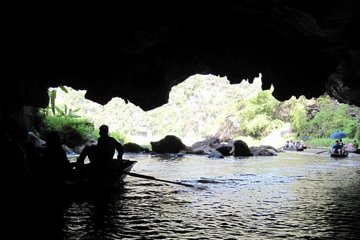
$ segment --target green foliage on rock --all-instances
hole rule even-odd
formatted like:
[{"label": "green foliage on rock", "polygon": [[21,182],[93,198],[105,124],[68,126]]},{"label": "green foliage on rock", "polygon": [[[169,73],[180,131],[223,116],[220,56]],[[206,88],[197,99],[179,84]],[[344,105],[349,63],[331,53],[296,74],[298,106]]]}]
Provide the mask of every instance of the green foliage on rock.
[{"label": "green foliage on rock", "polygon": [[43,119],[43,123],[39,133],[41,138],[45,138],[47,132],[51,131],[55,131],[59,132],[64,144],[70,147],[74,147],[77,145],[82,144],[88,140],[88,138],[93,136],[95,131],[94,126],[92,123],[84,119],[64,116],[51,115],[53,116],[45,116]]},{"label": "green foliage on rock", "polygon": [[292,128],[299,134],[297,135],[309,136],[313,138],[328,138],[332,132],[338,131],[342,131],[348,134],[348,138],[355,138],[358,131],[358,120],[356,115],[351,116],[347,113],[349,113],[350,106],[343,104],[338,103],[327,96],[321,96],[317,101],[317,109],[315,115],[307,112],[304,105],[297,105],[292,113],[291,124],[292,122]]}]

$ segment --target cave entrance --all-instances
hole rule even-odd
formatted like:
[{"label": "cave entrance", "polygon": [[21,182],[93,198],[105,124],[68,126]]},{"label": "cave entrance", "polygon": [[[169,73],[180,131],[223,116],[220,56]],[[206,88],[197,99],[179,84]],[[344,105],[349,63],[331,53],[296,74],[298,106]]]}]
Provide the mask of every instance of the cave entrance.
[{"label": "cave entrance", "polygon": [[[218,137],[223,141],[228,141],[240,137],[251,145],[261,144],[263,139],[275,129],[289,130],[289,117],[280,112],[281,118],[277,119],[275,115],[280,111],[286,112],[286,109],[281,109],[280,104],[271,94],[274,89],[262,90],[261,74],[250,83],[247,79],[237,84],[231,84],[227,78],[210,75],[201,75],[197,74],[190,77],[182,83],[172,87],[167,104],[149,111],[144,111],[130,102],[126,103],[123,99],[115,97],[105,105],[101,105],[85,98],[86,90],[75,90],[67,86],[49,89],[50,99],[49,109],[46,110],[49,115],[78,119],[83,118],[94,124],[95,129],[102,124],[107,124],[112,132],[124,141],[134,142],[145,146],[151,141],[156,141],[168,135],[174,135],[180,137],[186,145],[190,145],[195,142],[214,136]],[[92,133],[89,129],[88,135]]]},{"label": "cave entrance", "polygon": [[[83,127],[78,127],[83,131],[88,131],[82,134],[95,138],[98,126],[105,124],[109,126],[113,136],[123,142],[132,142],[142,145],[149,146],[150,141],[157,141],[168,135],[174,135],[180,138],[186,145],[190,146],[194,143],[214,136],[224,142],[240,139],[246,142],[249,146],[270,145],[279,148],[289,139],[308,141],[312,138],[327,138],[329,131],[342,130],[348,132],[350,137],[355,138],[359,135],[359,112],[358,108],[339,103],[325,95],[318,98],[307,99],[303,96],[297,98],[293,97],[285,101],[279,101],[272,96],[273,87],[267,90],[262,89],[261,74],[251,82],[244,80],[237,84],[231,84],[227,78],[210,75],[199,75],[190,76],[187,80],[172,87],[167,104],[146,112],[139,107],[120,98],[115,97],[105,105],[101,105],[85,98],[85,90],[76,91],[70,87],[54,88],[49,89],[51,99],[47,113],[53,116],[63,117],[67,119],[84,119],[95,126],[93,130]],[[333,140],[329,139],[322,145],[330,145]]]}]

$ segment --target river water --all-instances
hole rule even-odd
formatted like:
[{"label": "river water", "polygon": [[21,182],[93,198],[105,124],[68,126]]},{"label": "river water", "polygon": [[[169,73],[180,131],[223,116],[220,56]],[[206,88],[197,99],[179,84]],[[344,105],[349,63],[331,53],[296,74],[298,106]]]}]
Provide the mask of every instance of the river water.
[{"label": "river water", "polygon": [[334,159],[325,154],[314,154],[303,152],[281,153],[277,156],[269,157],[262,157],[211,159],[201,156],[190,155],[176,159],[162,158],[149,155],[124,155],[124,158],[138,161],[131,172],[153,176],[162,179],[192,184],[196,187],[189,187],[128,176],[121,192],[104,197],[70,202],[64,209],[62,232],[64,239],[285,239],[357,239],[360,234],[360,155],[352,155],[343,159]]}]

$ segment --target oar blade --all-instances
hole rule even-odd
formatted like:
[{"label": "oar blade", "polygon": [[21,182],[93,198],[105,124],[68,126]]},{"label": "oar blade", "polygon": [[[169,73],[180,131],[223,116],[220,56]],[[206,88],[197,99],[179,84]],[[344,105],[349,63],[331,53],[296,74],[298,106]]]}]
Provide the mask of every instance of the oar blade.
[{"label": "oar blade", "polygon": [[330,150],[324,150],[326,151],[321,151],[316,153],[316,154],[325,153],[323,152],[328,152]]},{"label": "oar blade", "polygon": [[146,179],[157,181],[169,183],[174,184],[190,187],[195,187],[195,186],[190,184],[179,182],[172,181],[161,179],[156,178],[152,176],[145,175],[131,172],[128,172],[126,173],[130,176],[137,177],[141,178]]}]

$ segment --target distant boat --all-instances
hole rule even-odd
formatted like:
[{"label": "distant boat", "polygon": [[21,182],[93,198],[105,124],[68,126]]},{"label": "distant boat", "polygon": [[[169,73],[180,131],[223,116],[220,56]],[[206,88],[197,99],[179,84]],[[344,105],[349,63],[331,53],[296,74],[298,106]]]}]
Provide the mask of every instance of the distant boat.
[{"label": "distant boat", "polygon": [[350,153],[360,154],[360,149],[355,149],[357,150],[348,150],[349,154]]},{"label": "distant boat", "polygon": [[283,147],[282,149],[286,151],[303,151],[308,147],[294,148],[287,148]]}]

